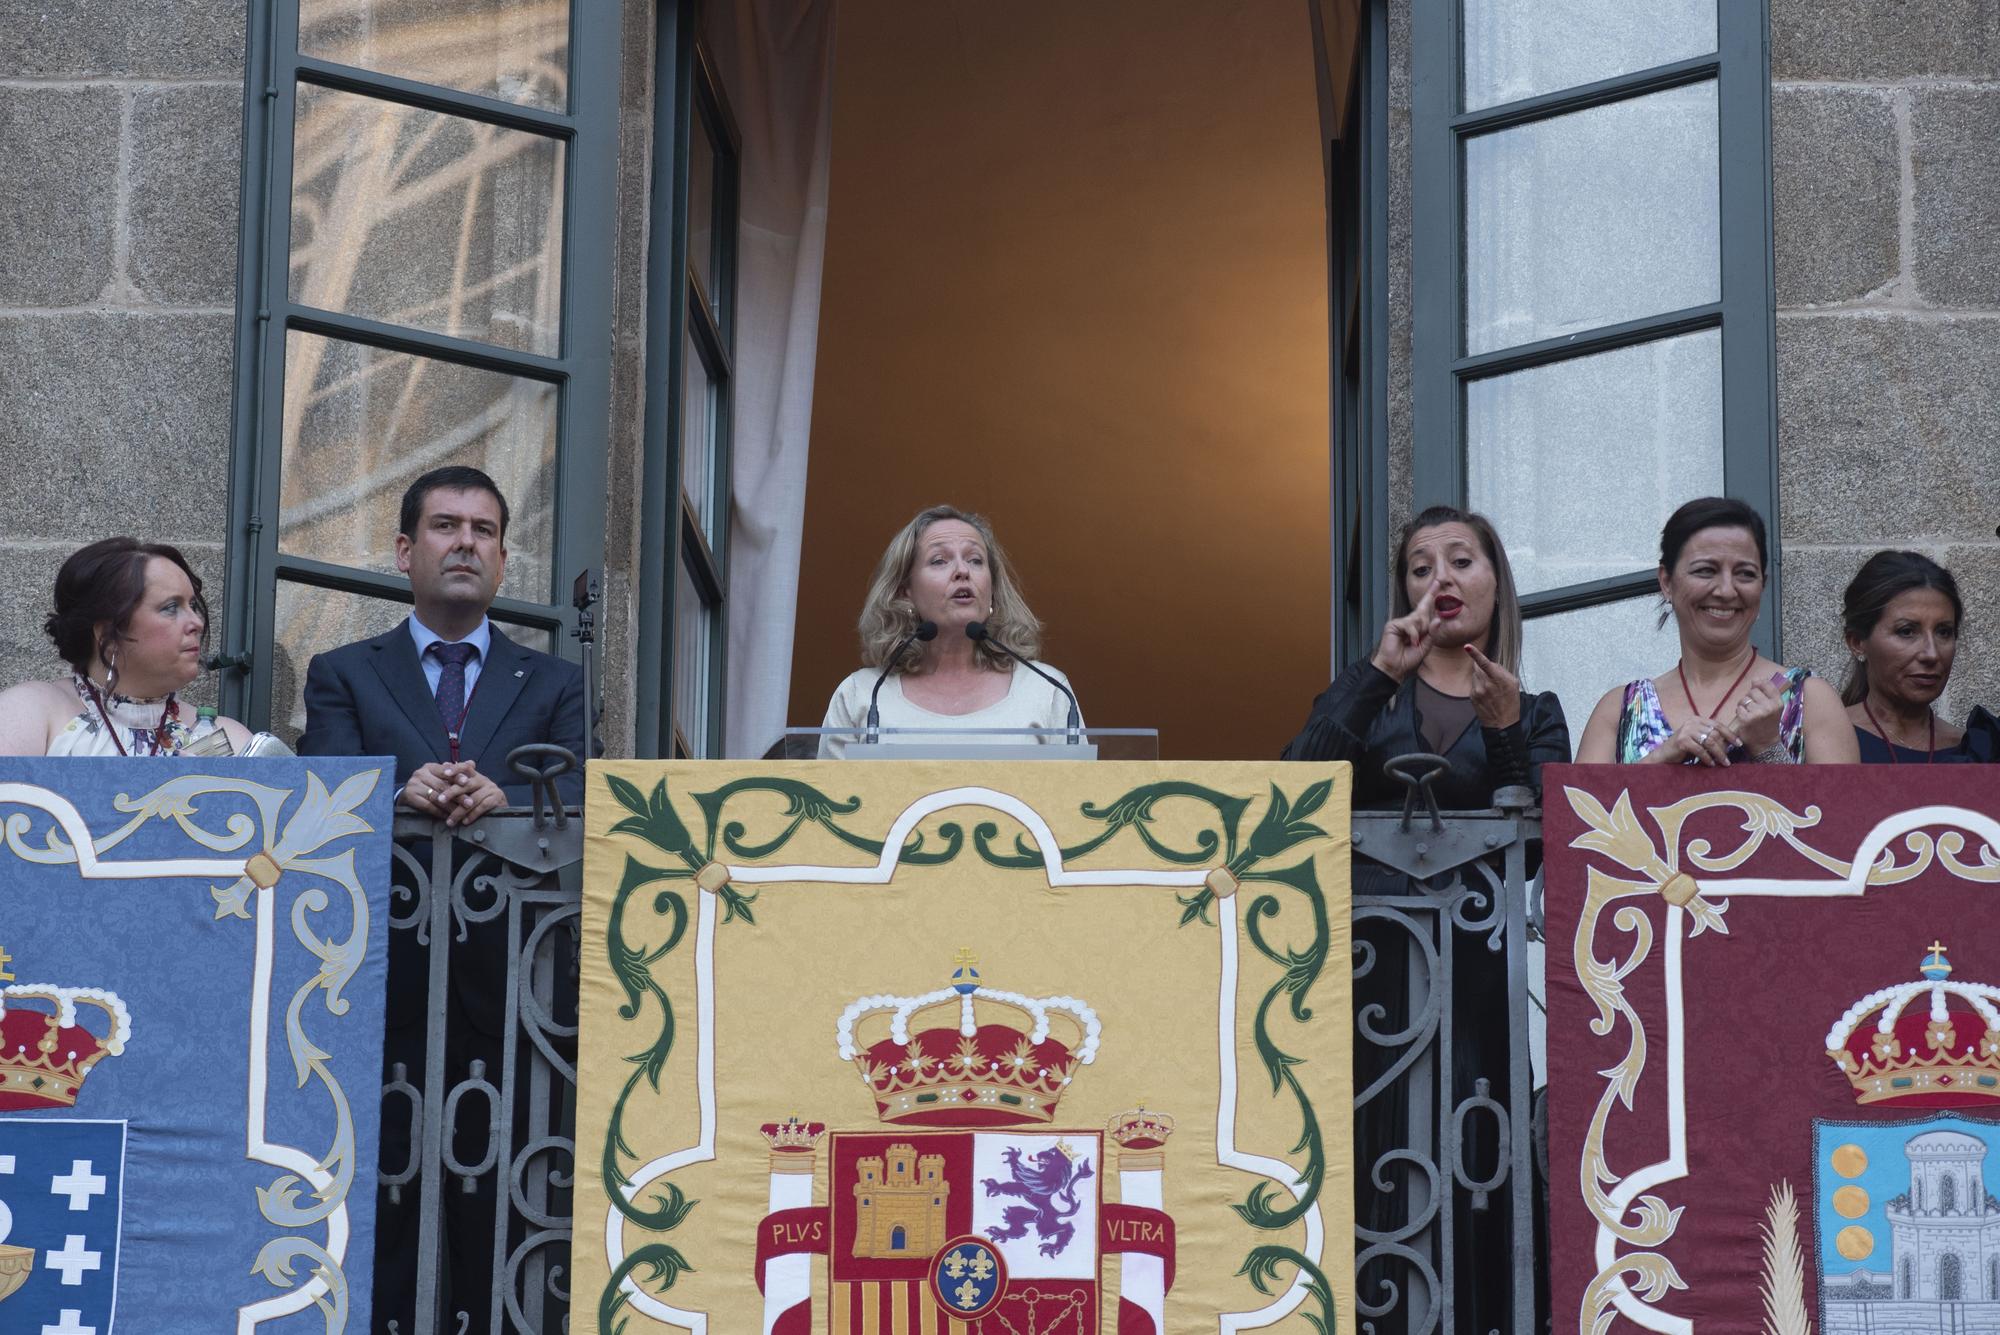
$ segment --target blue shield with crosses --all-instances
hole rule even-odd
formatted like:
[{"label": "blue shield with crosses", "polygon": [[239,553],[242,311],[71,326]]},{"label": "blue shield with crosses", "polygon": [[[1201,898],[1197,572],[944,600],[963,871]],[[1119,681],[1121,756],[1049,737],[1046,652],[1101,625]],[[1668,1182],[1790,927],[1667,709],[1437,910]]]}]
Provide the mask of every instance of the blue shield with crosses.
[{"label": "blue shield with crosses", "polygon": [[125,1121],[0,1117],[0,1329],[47,1335],[110,1335],[116,1310],[122,1221]]}]

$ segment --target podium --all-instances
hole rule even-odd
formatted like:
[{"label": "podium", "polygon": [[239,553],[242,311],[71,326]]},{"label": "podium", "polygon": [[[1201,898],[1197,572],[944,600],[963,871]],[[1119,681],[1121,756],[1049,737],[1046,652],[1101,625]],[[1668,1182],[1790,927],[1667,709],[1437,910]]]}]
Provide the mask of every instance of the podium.
[{"label": "podium", "polygon": [[980,761],[1099,760],[1158,760],[1158,730],[1131,728],[1011,728],[909,727],[853,728],[796,727],[785,729],[786,753],[803,758],[862,760],[976,760]]}]

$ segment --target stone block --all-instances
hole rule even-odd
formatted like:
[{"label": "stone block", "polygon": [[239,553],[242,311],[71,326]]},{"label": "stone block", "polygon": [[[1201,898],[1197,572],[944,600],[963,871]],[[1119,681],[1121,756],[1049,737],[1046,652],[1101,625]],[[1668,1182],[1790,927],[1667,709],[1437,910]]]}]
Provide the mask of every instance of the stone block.
[{"label": "stone block", "polygon": [[1838,688],[1844,680],[1849,657],[1843,641],[1841,611],[1843,590],[1876,547],[1787,547],[1783,551],[1781,620],[1783,633],[1783,661],[1789,666],[1807,666]]},{"label": "stone block", "polygon": [[2000,90],[1924,89],[1915,93],[1912,124],[1915,207],[1914,275],[1918,293],[1929,304],[1959,307],[2000,307]]},{"label": "stone block", "polygon": [[1817,79],[1859,81],[1890,80],[1913,76],[1991,77],[2000,71],[2000,7],[1991,0],[1771,0],[1770,25],[1773,77],[1779,80]]},{"label": "stone block", "polygon": [[221,542],[226,529],[233,317],[225,314],[80,314],[0,318],[0,363],[15,369],[0,379],[0,476],[33,477],[33,486],[0,488],[0,531],[10,539],[86,540],[127,531],[168,542]]},{"label": "stone block", "polygon": [[246,47],[246,4],[235,0],[0,0],[0,52],[5,52],[6,73],[12,76],[80,78],[103,76],[140,77],[240,76]]},{"label": "stone block", "polygon": [[2000,544],[1990,543],[1949,547],[1931,554],[1952,572],[1958,584],[1966,615],[1950,684],[1940,706],[1942,716],[1961,724],[1974,705],[1980,705],[2000,715]]},{"label": "stone block", "polygon": [[0,213],[0,306],[38,307],[79,305],[101,295],[112,277],[122,116],[121,95],[112,88],[0,87],[0,193],[8,201]]},{"label": "stone block", "polygon": [[1994,498],[2000,478],[2000,320],[1828,314],[1785,318],[1778,321],[1779,438],[1784,538],[1790,542],[1877,546],[1988,538],[1995,530]]},{"label": "stone block", "polygon": [[219,84],[142,89],[135,95],[132,114],[129,274],[150,301],[177,306],[231,306],[235,299],[242,102],[241,85]]},{"label": "stone block", "polygon": [[43,545],[12,545],[0,545],[0,604],[12,609],[14,614],[0,620],[0,689],[27,680],[59,677],[64,671],[41,624],[51,606],[54,575],[72,548]]},{"label": "stone block", "polygon": [[1855,300],[1888,284],[1899,273],[1901,173],[1893,109],[1888,92],[1784,88],[1773,92],[1772,118],[1777,305],[1783,307]]}]

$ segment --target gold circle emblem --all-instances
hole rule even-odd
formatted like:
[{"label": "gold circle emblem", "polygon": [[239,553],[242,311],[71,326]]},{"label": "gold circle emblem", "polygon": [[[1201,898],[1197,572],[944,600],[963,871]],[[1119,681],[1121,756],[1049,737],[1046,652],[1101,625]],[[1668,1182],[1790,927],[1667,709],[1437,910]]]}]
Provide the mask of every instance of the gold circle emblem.
[{"label": "gold circle emblem", "polygon": [[1860,1146],[1849,1142],[1833,1150],[1831,1156],[1831,1164],[1836,1173],[1843,1177],[1854,1178],[1866,1171],[1868,1164],[1867,1156]]},{"label": "gold circle emblem", "polygon": [[1836,1249],[1844,1259],[1858,1261],[1867,1258],[1873,1251],[1875,1242],[1872,1233],[1863,1226],[1851,1225],[1839,1231],[1835,1241]]},{"label": "gold circle emblem", "polygon": [[1857,1186],[1847,1185],[1839,1188],[1832,1194],[1832,1203],[1835,1210],[1841,1217],[1852,1219],[1859,1218],[1868,1212],[1870,1205],[1870,1197],[1865,1190]]}]

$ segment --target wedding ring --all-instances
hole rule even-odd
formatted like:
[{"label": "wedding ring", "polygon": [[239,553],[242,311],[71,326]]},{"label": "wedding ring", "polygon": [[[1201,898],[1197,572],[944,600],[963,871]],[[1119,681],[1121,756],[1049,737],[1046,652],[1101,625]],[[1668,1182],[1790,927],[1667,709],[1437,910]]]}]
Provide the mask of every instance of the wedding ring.
[{"label": "wedding ring", "polygon": [[425,790],[427,798],[435,799],[437,790],[427,785]]},{"label": "wedding ring", "polygon": [[1698,743],[1705,745],[1710,735],[1709,730],[1704,730],[1697,736]]}]

